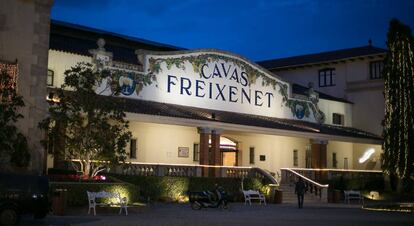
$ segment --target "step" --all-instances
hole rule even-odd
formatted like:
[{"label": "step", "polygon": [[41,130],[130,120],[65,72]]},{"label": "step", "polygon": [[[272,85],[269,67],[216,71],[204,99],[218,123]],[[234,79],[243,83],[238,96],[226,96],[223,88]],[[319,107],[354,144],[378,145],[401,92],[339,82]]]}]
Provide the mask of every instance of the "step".
[{"label": "step", "polygon": [[[280,191],[281,189],[283,193],[283,203],[297,203],[297,196],[294,192],[294,185],[286,184],[281,184],[279,187]],[[322,201],[317,197],[312,194],[308,193],[306,193],[304,197],[304,202],[307,203],[321,203]]]}]

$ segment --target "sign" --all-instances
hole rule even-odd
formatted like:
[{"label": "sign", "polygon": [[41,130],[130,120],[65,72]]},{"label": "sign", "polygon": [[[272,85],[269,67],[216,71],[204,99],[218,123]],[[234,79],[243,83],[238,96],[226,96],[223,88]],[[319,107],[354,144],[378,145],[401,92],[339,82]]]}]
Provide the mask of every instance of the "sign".
[{"label": "sign", "polygon": [[[111,71],[111,77],[107,79],[106,87],[110,84],[118,84],[123,97],[202,108],[272,117],[304,120],[314,122],[324,121],[324,116],[317,106],[317,101],[304,98],[297,99],[290,96],[291,90],[290,84],[286,82],[257,65],[241,57],[226,52],[211,50],[199,50],[197,51],[163,52],[144,52],[140,51],[138,57],[143,65],[143,71],[138,71],[115,67],[108,67]],[[99,93],[105,93],[102,89]]]}]

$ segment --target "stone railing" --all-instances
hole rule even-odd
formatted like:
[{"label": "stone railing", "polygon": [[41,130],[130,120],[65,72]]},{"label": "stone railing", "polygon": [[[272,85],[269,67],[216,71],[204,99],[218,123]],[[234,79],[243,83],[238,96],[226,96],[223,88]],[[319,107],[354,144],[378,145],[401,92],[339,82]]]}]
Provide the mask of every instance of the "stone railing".
[{"label": "stone railing", "polygon": [[321,184],[311,179],[306,176],[301,174],[295,170],[290,168],[281,168],[281,183],[284,184],[292,184],[296,182],[299,178],[303,178],[302,179],[306,185],[309,193],[319,197],[322,202],[328,202],[328,189],[329,185],[325,184]]},{"label": "stone railing", "polygon": [[203,168],[214,169],[218,169],[219,173],[219,177],[241,178],[254,177],[252,178],[266,179],[273,184],[277,184],[276,180],[273,177],[270,173],[259,168],[251,167],[239,167],[221,166],[199,165],[171,164],[161,164],[139,163],[129,163],[127,164],[121,165],[115,168],[116,173],[127,175],[146,176],[173,176],[196,177],[202,177]]}]

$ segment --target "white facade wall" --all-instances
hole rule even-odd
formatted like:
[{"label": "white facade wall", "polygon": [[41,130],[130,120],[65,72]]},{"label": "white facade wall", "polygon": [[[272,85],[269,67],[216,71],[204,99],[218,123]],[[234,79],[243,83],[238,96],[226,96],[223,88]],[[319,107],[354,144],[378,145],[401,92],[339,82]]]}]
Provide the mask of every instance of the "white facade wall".
[{"label": "white facade wall", "polygon": [[[356,143],[354,145],[353,143],[354,155],[354,164],[353,162],[354,169],[365,170],[381,170],[381,157],[382,149],[381,145],[362,144]],[[365,152],[369,150],[370,149],[374,149],[375,151],[367,161],[362,163],[359,163],[359,159],[363,156]]]},{"label": "white facade wall", "polygon": [[[130,127],[133,137],[137,139],[137,158],[126,160],[134,162],[181,164],[193,164],[197,166],[198,162],[193,162],[193,143],[199,143],[199,135],[196,127],[141,122],[137,121],[131,121]],[[242,166],[256,166],[277,173],[282,167],[294,167],[305,168],[306,149],[311,145],[309,139],[293,137],[224,131],[222,135],[237,142],[239,148],[238,163]],[[375,92],[361,95],[358,89],[352,95],[354,104],[333,101],[320,99],[319,106],[326,115],[326,124],[332,124],[332,112],[345,115],[345,126],[349,127],[365,123],[372,126],[379,117],[375,117],[366,113],[375,108],[368,104],[374,104],[377,108],[381,108],[377,101],[378,97]],[[348,158],[348,168],[365,169],[366,165],[357,164],[357,158],[371,145],[367,145],[344,142],[340,142],[329,140],[327,148],[327,167],[332,169],[332,153],[336,151],[338,163],[337,168],[344,168],[344,158]],[[64,72],[72,66],[79,62],[91,62],[93,58],[60,51],[49,50],[49,61],[48,68],[54,71],[54,87],[60,87],[64,81]],[[351,70],[353,71],[352,76],[359,74],[362,75],[368,72],[361,72],[364,63],[355,63],[355,68],[350,69],[350,64],[342,63],[335,65],[336,71],[335,82],[337,86],[325,88],[321,91],[336,96],[345,94],[346,86],[345,76],[340,76]],[[309,81],[314,82],[316,91],[318,89],[318,70],[326,67],[299,69],[293,71],[279,72],[277,74],[293,82],[306,86]],[[189,157],[178,157],[178,147],[189,147]],[[249,147],[255,147],[255,164],[249,164]],[[298,166],[293,166],[293,150],[298,150]],[[379,155],[381,147],[377,145],[375,153]],[[260,154],[265,156],[265,161],[260,161]],[[356,77],[352,77],[352,82],[358,81]],[[371,114],[378,114],[377,110],[373,110]],[[365,106],[360,110],[357,106]],[[336,91],[338,95],[334,95]]]},{"label": "white facade wall", "polygon": [[[134,138],[137,139],[137,159],[126,159],[132,162],[187,164],[199,164],[193,160],[193,145],[199,142],[200,137],[195,127],[180,126],[163,124],[148,123],[132,121],[130,127]],[[250,166],[259,167],[273,172],[277,172],[283,167],[294,167],[305,168],[305,161],[306,149],[309,144],[309,139],[259,134],[254,134],[226,132],[221,135],[230,139],[238,143],[239,153],[238,159],[239,166]],[[189,157],[178,157],[178,147],[189,147]],[[249,153],[250,147],[254,147],[255,151],[255,164],[250,164]],[[293,150],[298,150],[298,166],[293,166]],[[260,161],[260,155],[265,155],[265,161]],[[129,145],[126,149],[129,150]]]},{"label": "white facade wall", "polygon": [[59,51],[53,50],[49,50],[49,52],[48,69],[53,71],[54,73],[54,78],[53,87],[61,87],[61,86],[64,82],[64,72],[74,66],[79,62],[92,63],[92,57],[85,56]]},{"label": "white facade wall", "polygon": [[[330,141],[329,142],[327,146],[327,168],[334,168],[333,165],[333,153],[336,153],[337,165],[336,169],[353,169],[353,143],[346,142]],[[349,162],[348,163],[348,167],[345,166],[345,161]],[[344,159],[346,158],[347,160]]]},{"label": "white facade wall", "polygon": [[[382,131],[381,121],[384,119],[384,113],[383,80],[370,80],[370,62],[381,60],[383,58],[375,57],[371,59],[357,59],[352,61],[348,61],[340,63],[328,63],[323,66],[318,66],[281,70],[274,73],[292,83],[296,83],[307,87],[309,82],[313,82],[315,90],[328,94],[335,97],[346,99],[353,103],[351,108],[352,114],[345,114],[345,126],[350,126],[379,135],[381,135]],[[335,86],[325,87],[319,87],[319,70],[325,68],[335,68]],[[340,113],[331,111],[326,114],[327,118],[326,124],[332,123],[332,113]],[[321,109],[325,112],[323,100],[320,103]],[[335,104],[328,103],[329,108]]]},{"label": "white facade wall", "polygon": [[353,127],[353,108],[352,104],[334,101],[322,99],[320,99],[319,102],[319,107],[325,114],[326,119],[325,120],[325,124],[333,124],[333,113],[335,113],[340,114],[344,116],[344,126],[349,127]]},{"label": "white facade wall", "polygon": [[[336,97],[343,98],[345,97],[346,82],[346,76],[348,67],[347,67],[346,63],[340,63],[336,64],[329,64],[322,66],[316,67],[310,67],[278,71],[274,73],[292,83],[299,84],[303,86],[308,87],[309,82],[313,82],[315,91],[319,91]],[[335,86],[323,87],[319,87],[319,70],[327,68],[335,68],[335,74],[333,79]]]}]

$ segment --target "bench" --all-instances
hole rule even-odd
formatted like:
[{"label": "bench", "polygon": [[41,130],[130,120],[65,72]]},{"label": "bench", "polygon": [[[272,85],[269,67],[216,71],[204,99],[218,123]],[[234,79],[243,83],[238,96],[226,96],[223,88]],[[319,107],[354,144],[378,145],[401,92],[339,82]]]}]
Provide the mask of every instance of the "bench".
[{"label": "bench", "polygon": [[350,190],[345,190],[344,193],[344,202],[346,203],[350,203],[350,200],[358,200],[358,201],[360,204],[363,199],[363,198],[360,191]]},{"label": "bench", "polygon": [[110,206],[110,204],[105,203],[101,202],[97,202],[97,199],[106,198],[111,198],[117,200],[115,204],[120,206],[120,209],[119,214],[121,214],[123,209],[125,210],[125,215],[128,215],[127,204],[127,198],[125,197],[120,197],[122,196],[118,193],[108,192],[103,191],[97,192],[91,192],[87,191],[88,201],[89,206],[88,213],[89,215],[92,208],[95,216],[96,214],[96,206]]},{"label": "bench", "polygon": [[259,192],[260,191],[252,190],[243,190],[243,193],[245,201],[245,206],[248,201],[251,206],[251,200],[259,200],[260,204],[263,202],[265,206],[266,205],[266,201],[264,195]]}]

